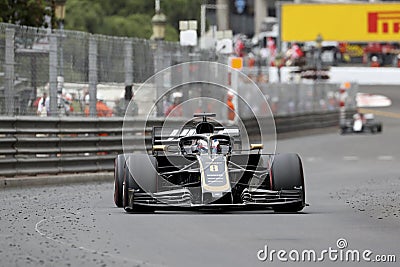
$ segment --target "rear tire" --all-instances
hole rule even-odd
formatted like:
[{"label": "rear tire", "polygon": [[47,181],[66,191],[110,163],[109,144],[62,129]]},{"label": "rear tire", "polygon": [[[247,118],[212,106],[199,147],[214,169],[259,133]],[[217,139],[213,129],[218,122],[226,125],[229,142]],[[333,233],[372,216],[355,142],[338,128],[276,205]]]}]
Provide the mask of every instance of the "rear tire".
[{"label": "rear tire", "polygon": [[271,170],[272,182],[273,190],[292,190],[296,188],[301,188],[302,192],[302,198],[299,202],[287,204],[284,204],[273,207],[275,212],[297,212],[302,210],[305,206],[305,187],[303,169],[302,163],[300,158],[297,154],[291,153],[286,154],[279,154],[275,156],[272,165]]},{"label": "rear tire", "polygon": [[116,206],[119,207],[123,207],[123,189],[124,173],[125,157],[122,153],[121,155],[119,155],[115,158],[114,167],[114,201]]}]

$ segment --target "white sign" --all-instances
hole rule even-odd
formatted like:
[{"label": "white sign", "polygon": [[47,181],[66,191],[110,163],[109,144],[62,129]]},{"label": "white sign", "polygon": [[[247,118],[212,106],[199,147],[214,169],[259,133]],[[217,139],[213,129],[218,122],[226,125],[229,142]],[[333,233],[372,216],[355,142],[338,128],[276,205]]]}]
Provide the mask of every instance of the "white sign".
[{"label": "white sign", "polygon": [[196,30],[186,30],[180,32],[180,45],[183,46],[196,46],[197,44],[197,34]]}]

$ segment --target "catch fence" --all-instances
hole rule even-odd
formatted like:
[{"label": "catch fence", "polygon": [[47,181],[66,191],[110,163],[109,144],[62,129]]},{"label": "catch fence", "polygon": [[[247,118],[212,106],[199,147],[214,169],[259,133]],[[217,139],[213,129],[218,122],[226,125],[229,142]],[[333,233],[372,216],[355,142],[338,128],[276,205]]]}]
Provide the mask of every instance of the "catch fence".
[{"label": "catch fence", "polygon": [[[227,55],[216,54],[216,50],[200,50],[193,48],[180,46],[179,43],[131,38],[96,35],[82,32],[63,30],[50,30],[0,23],[0,115],[14,116],[37,115],[39,102],[45,91],[49,100],[44,114],[50,116],[123,116],[127,103],[124,98],[125,86],[133,84],[134,91],[145,83],[151,76],[167,67],[185,62],[198,61],[216,61],[227,65],[228,59]],[[338,110],[338,93],[339,85],[324,82],[298,83],[269,83],[269,67],[256,66],[252,68],[246,68],[242,70],[250,79],[246,81],[239,80],[237,86],[238,94],[246,94],[246,87],[257,85],[266,97],[273,113],[279,115],[319,111]],[[138,109],[137,115],[142,115],[140,107],[157,100],[156,84],[145,84],[149,97],[145,99],[134,99]],[[357,85],[353,85],[349,92],[349,108],[353,108]],[[105,115],[99,111],[98,99],[111,111]],[[237,106],[237,112],[245,117],[249,107]],[[161,86],[168,86],[168,80],[160,81]],[[164,112],[156,112],[161,117]],[[227,81],[228,76],[220,79]],[[256,109],[262,107],[250,107]]]}]

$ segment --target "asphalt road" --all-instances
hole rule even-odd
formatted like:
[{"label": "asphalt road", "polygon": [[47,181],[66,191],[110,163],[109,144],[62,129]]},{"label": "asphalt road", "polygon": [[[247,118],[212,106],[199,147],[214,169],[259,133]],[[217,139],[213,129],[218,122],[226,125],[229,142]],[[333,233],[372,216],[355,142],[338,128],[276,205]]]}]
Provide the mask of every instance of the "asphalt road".
[{"label": "asphalt road", "polygon": [[[292,262],[296,251],[301,255],[304,251],[315,250],[319,259],[323,250],[338,250],[336,254],[323,254],[324,260],[316,264],[325,266],[365,266],[365,262],[345,262],[347,250],[359,250],[361,257],[364,250],[371,250],[366,256],[372,260],[378,255],[395,255],[398,263],[380,263],[384,266],[397,266],[400,259],[399,243],[400,237],[400,151],[399,146],[400,126],[398,118],[378,116],[383,122],[383,133],[378,135],[361,134],[341,136],[337,132],[280,140],[277,148],[279,152],[298,152],[303,160],[306,178],[307,203],[311,204],[300,214],[276,214],[270,211],[215,213],[179,212],[158,212],[154,214],[126,214],[123,210],[113,207],[113,184],[107,183],[10,189],[0,191],[0,266],[274,266],[280,263],[276,253],[265,261],[260,261],[257,257],[258,252],[268,246],[268,250],[284,250],[288,253],[282,256]],[[400,94],[392,88],[379,90],[384,95],[393,94],[393,107],[377,110],[400,114]],[[295,265],[306,265],[309,261],[299,262]],[[341,244],[337,244],[338,239],[345,239]],[[374,88],[362,88],[374,92]],[[378,262],[370,262],[374,267]],[[335,255],[340,257],[334,262]]]}]

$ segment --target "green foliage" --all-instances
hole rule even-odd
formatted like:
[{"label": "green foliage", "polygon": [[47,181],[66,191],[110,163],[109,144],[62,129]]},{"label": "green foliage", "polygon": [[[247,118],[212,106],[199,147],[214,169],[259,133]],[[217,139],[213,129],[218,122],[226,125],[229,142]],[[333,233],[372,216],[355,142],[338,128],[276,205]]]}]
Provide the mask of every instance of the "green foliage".
[{"label": "green foliage", "polygon": [[92,33],[100,33],[103,25],[105,14],[104,10],[100,3],[96,1],[84,0],[67,0],[66,5],[65,28],[70,29],[82,31],[86,31]]},{"label": "green foliage", "polygon": [[[100,1],[92,0],[67,0],[66,9],[65,28],[68,29],[84,31],[101,34],[119,36],[146,38],[150,38],[152,34],[152,30],[151,19],[154,15],[154,0],[104,0]],[[200,4],[204,1],[200,0],[161,0],[161,7],[163,12],[167,17],[166,40],[173,41],[179,41],[179,20],[197,19],[200,25]]]},{"label": "green foliage", "polygon": [[151,34],[152,34],[151,17],[147,15],[139,14],[134,14],[127,17],[120,16],[116,15],[112,16],[109,16],[104,19],[104,25],[98,33],[117,36],[133,36],[141,38],[150,38]]},{"label": "green foliage", "polygon": [[47,4],[45,0],[0,0],[0,21],[10,23],[28,26],[38,27],[45,26],[45,15],[49,15],[51,13],[45,9]]},{"label": "green foliage", "polygon": [[198,27],[200,27],[200,6],[203,1],[199,0],[169,0],[165,1],[161,1],[162,10],[166,15],[171,25],[179,31],[179,20],[198,20]]},{"label": "green foliage", "polygon": [[166,27],[166,31],[165,36],[166,34],[165,40],[168,41],[179,41],[179,32],[176,28],[171,25],[167,25]]}]

